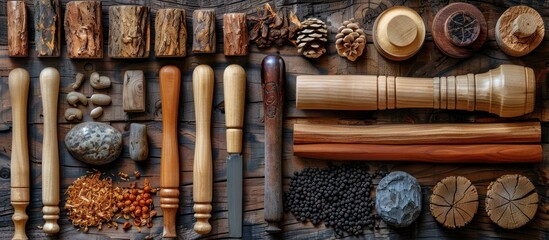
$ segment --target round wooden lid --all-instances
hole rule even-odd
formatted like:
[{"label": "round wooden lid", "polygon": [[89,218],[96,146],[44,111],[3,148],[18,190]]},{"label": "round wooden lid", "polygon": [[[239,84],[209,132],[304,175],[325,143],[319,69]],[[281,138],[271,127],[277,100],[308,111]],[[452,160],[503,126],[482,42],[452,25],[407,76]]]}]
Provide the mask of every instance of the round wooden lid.
[{"label": "round wooden lid", "polygon": [[501,227],[507,229],[516,229],[528,223],[535,215],[537,211],[539,198],[534,186],[529,180],[529,179],[521,175],[515,174],[513,175],[505,175],[499,178],[488,186],[487,196],[485,200],[486,204],[486,210],[488,215],[492,221]]},{"label": "round wooden lid", "polygon": [[407,7],[401,6],[396,6],[388,9],[381,13],[376,19],[372,30],[374,45],[380,54],[389,59],[399,61],[410,58],[418,52],[423,44],[426,32],[423,20],[417,12]]},{"label": "round wooden lid", "polygon": [[472,220],[478,209],[478,194],[476,188],[467,178],[460,176],[451,176],[445,178],[436,184],[433,189],[433,192],[430,198],[430,209],[431,213],[435,219],[446,227],[453,229],[463,227]]},{"label": "round wooden lid", "polygon": [[540,14],[534,9],[527,6],[514,6],[506,10],[497,21],[495,29],[496,40],[501,50],[505,53],[511,56],[518,57],[524,56],[532,51],[540,44],[543,39],[545,30],[543,20]]},{"label": "round wooden lid", "polygon": [[454,58],[465,58],[470,56],[475,52],[480,49],[486,40],[488,31],[486,21],[479,9],[472,5],[467,3],[458,2],[450,4],[445,7],[438,12],[433,20],[432,29],[432,33],[433,39],[438,48],[445,54]]}]

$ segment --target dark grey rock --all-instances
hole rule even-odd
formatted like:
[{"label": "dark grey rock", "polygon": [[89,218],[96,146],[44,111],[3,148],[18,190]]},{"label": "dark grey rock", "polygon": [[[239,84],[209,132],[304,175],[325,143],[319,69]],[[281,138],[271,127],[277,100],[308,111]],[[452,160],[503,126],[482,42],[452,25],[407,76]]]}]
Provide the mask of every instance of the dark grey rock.
[{"label": "dark grey rock", "polygon": [[122,149],[122,135],[118,130],[107,124],[95,122],[85,122],[77,125],[68,132],[65,138],[65,145],[72,156],[79,160],[89,164],[100,165],[114,161],[120,154]]},{"label": "dark grey rock", "polygon": [[407,173],[400,171],[396,171],[390,173],[381,180],[376,190],[376,208],[377,212],[382,219],[389,224],[396,227],[406,227],[412,224],[420,214],[421,210],[421,188],[416,179]]}]

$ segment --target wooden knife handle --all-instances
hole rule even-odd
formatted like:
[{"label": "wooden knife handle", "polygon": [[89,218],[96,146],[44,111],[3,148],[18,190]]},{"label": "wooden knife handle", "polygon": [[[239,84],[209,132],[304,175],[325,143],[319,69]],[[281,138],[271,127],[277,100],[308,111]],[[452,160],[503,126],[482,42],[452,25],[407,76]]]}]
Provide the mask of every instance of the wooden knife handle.
[{"label": "wooden knife handle", "polygon": [[244,119],[244,110],[246,86],[246,72],[240,65],[232,64],[225,69],[223,81],[224,85],[224,95],[225,117],[226,131],[227,151],[229,154],[242,152],[242,145],[243,131],[242,131]]},{"label": "wooden knife handle", "polygon": [[298,76],[296,82],[296,105],[298,109],[351,110],[376,110],[410,108],[428,108],[453,110],[484,111],[496,114],[502,117],[517,117],[534,111],[536,81],[534,73],[531,68],[515,65],[504,65],[485,73],[431,78],[421,78],[365,75],[365,76],[350,75],[332,76],[306,75]]},{"label": "wooden knife handle", "polygon": [[60,75],[57,69],[49,67],[42,70],[39,77],[42,102],[43,107],[44,131],[42,146],[42,201],[44,206],[42,210],[45,223],[43,227],[43,231],[49,234],[54,234],[59,232],[60,228],[57,222],[60,213],[59,202],[60,187],[59,182],[59,160],[57,130],[57,114],[58,100],[60,81]]},{"label": "wooden knife handle", "polygon": [[179,177],[180,172],[179,168],[178,143],[178,111],[181,80],[181,74],[179,69],[175,66],[168,65],[161,68],[159,73],[160,81],[160,91],[162,106],[162,138],[161,161],[160,186],[161,187],[160,196],[160,206],[163,212],[163,237],[170,238],[176,237],[176,217],[179,206]]},{"label": "wooden knife handle", "polygon": [[268,224],[266,231],[270,233],[276,233],[281,231],[278,224],[283,218],[282,185],[282,134],[283,114],[285,67],[284,60],[279,56],[271,55],[264,58],[262,64],[262,77],[263,99],[264,113],[265,135],[265,177],[264,210],[264,217]]},{"label": "wooden knife handle", "polygon": [[196,138],[193,173],[193,193],[195,217],[198,220],[194,226],[194,231],[200,234],[208,234],[212,228],[208,221],[211,216],[212,204],[212,195],[213,175],[211,141],[211,131],[210,131],[214,84],[214,73],[212,68],[207,65],[198,65],[194,71],[192,77],[195,113],[196,119]]},{"label": "wooden knife handle", "polygon": [[26,210],[30,200],[30,176],[28,146],[27,123],[27,105],[30,80],[29,74],[25,69],[17,68],[10,71],[8,79],[9,89],[11,99],[12,111],[12,133],[11,176],[11,203],[14,208],[14,213],[12,217],[15,227],[13,239],[28,239],[25,231],[25,227],[28,217]]}]

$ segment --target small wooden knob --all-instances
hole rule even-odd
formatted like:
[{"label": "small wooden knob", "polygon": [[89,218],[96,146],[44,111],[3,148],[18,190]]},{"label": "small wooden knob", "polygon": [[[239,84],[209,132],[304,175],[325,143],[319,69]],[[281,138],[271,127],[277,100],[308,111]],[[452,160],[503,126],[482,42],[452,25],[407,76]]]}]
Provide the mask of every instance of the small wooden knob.
[{"label": "small wooden knob", "polygon": [[537,25],[535,24],[536,20],[536,16],[532,14],[528,13],[526,13],[519,15],[513,22],[513,31],[512,29],[513,34],[519,38],[523,38],[528,37],[532,35],[536,32],[537,28]]},{"label": "small wooden knob", "polygon": [[497,43],[501,50],[508,55],[516,57],[524,56],[534,50],[543,41],[545,30],[543,18],[541,16],[536,10],[527,6],[514,6],[506,10],[497,21],[495,29],[495,34]]},{"label": "small wooden knob", "polygon": [[411,18],[405,15],[398,15],[390,20],[387,26],[387,33],[389,41],[394,45],[400,47],[404,47],[409,45],[416,39],[417,35],[417,27]]}]

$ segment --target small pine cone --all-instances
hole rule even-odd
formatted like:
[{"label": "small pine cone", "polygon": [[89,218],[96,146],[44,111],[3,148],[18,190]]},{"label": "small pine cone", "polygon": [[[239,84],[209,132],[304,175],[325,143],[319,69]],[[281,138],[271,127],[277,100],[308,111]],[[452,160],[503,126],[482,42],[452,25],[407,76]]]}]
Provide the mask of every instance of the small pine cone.
[{"label": "small pine cone", "polygon": [[358,22],[353,18],[343,22],[343,26],[338,29],[338,33],[336,36],[336,48],[339,55],[346,58],[351,61],[355,61],[358,57],[362,55],[365,49],[366,40],[366,36],[363,29],[359,28]]},{"label": "small pine cone", "polygon": [[316,18],[310,18],[302,22],[301,21],[302,29],[298,33],[297,43],[298,45],[298,53],[302,53],[305,57],[312,58],[318,58],[327,51],[325,47],[327,40],[327,33],[328,33],[326,25],[324,22]]}]

